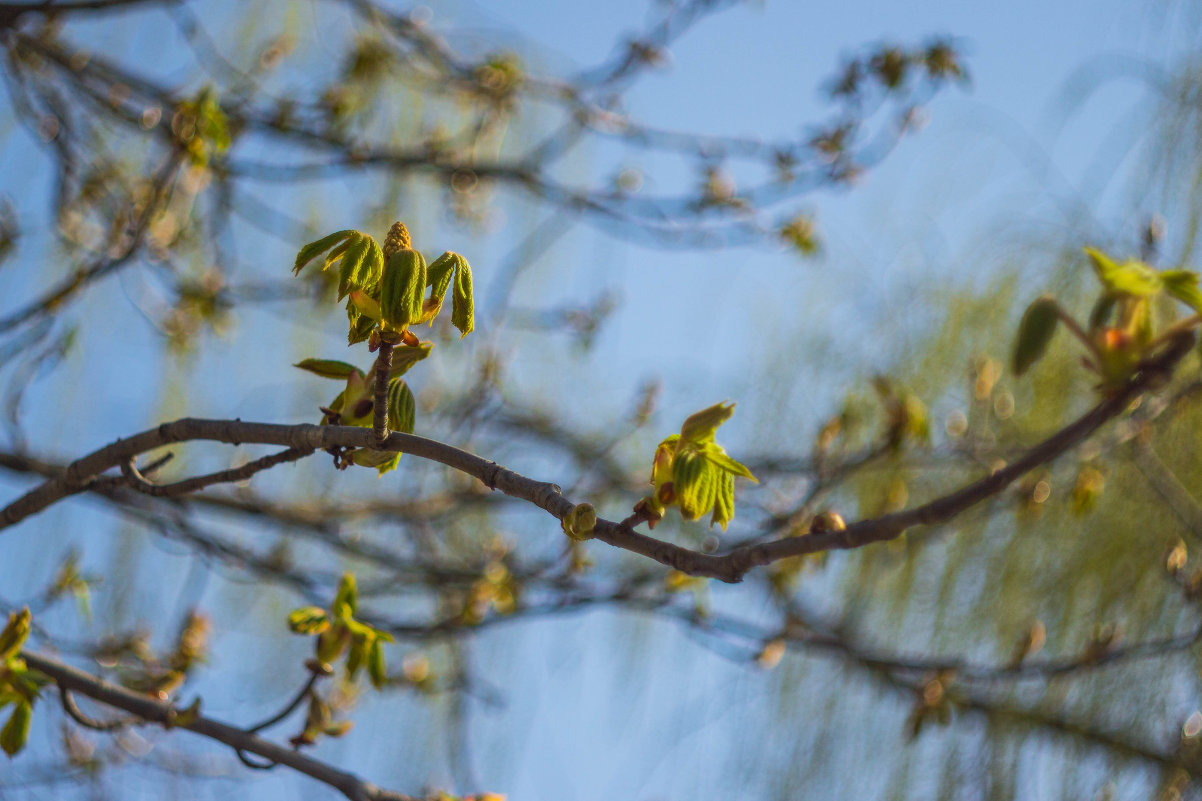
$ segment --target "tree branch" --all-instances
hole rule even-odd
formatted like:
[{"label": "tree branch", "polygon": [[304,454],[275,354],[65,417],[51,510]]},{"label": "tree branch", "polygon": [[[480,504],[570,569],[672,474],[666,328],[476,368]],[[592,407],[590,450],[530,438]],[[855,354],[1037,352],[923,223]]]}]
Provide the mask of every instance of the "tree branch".
[{"label": "tree branch", "polygon": [[[1079,419],[1054,434],[1009,465],[970,485],[913,509],[856,522],[844,530],[777,539],[767,543],[736,548],[724,554],[704,554],[639,533],[630,526],[599,518],[593,536],[607,544],[649,557],[685,573],[736,583],[752,568],[795,556],[835,549],[850,549],[895,538],[911,527],[940,524],[1001,491],[1030,470],[1052,460],[1080,442],[1125,410],[1138,395],[1165,381],[1194,343],[1193,333],[1186,331],[1174,337],[1159,354],[1145,361],[1127,382]],[[290,425],[185,418],[121,439],[70,464],[61,476],[51,479],[0,510],[0,529],[8,527],[71,495],[84,491],[105,471],[121,465],[141,453],[171,443],[188,440],[285,445],[295,450],[359,447],[398,451],[444,464],[480,480],[489,488],[528,501],[561,520],[575,507],[554,483],[536,481],[462,449],[419,436],[395,432],[379,443],[372,428],[342,426]]]},{"label": "tree branch", "polygon": [[40,653],[25,651],[21,655],[29,667],[51,678],[64,694],[75,693],[131,714],[147,722],[160,724],[167,728],[182,728],[227,745],[239,752],[252,753],[276,763],[284,765],[334,788],[353,801],[418,801],[414,797],[382,789],[351,774],[235,727],[203,716],[187,722],[174,704],[118,686]]}]

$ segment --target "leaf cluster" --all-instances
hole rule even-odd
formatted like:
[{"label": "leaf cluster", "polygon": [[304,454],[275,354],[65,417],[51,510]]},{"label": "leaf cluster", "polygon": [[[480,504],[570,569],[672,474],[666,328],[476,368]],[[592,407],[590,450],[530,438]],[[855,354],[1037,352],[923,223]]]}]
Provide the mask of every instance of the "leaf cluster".
[{"label": "leaf cluster", "polygon": [[12,705],[13,710],[0,731],[0,749],[11,758],[23,749],[27,741],[32,718],[33,705],[39,696],[41,686],[46,683],[46,679],[28,668],[24,660],[20,658],[21,650],[30,633],[32,616],[28,607],[10,615],[6,625],[0,632],[0,710]]},{"label": "leaf cluster", "polygon": [[[347,425],[371,427],[374,419],[374,388],[375,368],[366,373],[353,365],[342,361],[309,358],[295,364],[299,368],[326,378],[345,381],[345,387],[328,406],[322,408],[322,425]],[[393,351],[387,393],[389,430],[412,433],[415,425],[416,400],[408,385],[401,377],[412,366],[428,356],[433,346],[431,342],[421,342],[414,346],[401,346]],[[352,464],[376,468],[381,475],[395,468],[401,457],[401,452],[361,448],[346,451],[341,456],[340,466]]]},{"label": "leaf cluster", "polygon": [[[1171,336],[1197,327],[1202,321],[1202,292],[1198,288],[1199,277],[1196,272],[1183,269],[1158,270],[1139,260],[1129,259],[1120,263],[1098,249],[1086,247],[1085,251],[1101,288],[1085,326],[1073,319],[1051,295],[1040,296],[1027,308],[1020,323],[1013,353],[1012,367],[1016,375],[1021,375],[1043,356],[1061,322],[1085,346],[1089,355],[1083,360],[1086,367],[1101,376],[1100,390],[1107,392],[1123,385],[1142,361]],[[1183,303],[1195,313],[1166,327],[1158,327],[1156,300],[1166,298]]]},{"label": "leaf cluster", "polygon": [[345,676],[350,681],[354,681],[365,666],[372,685],[378,689],[387,682],[385,659],[382,647],[383,643],[395,641],[392,636],[357,619],[357,587],[354,575],[348,572],[342,576],[331,606],[327,610],[317,606],[309,606],[296,609],[289,615],[288,624],[292,632],[307,636],[316,636],[315,657],[322,672],[332,672],[332,665],[345,655]]},{"label": "leaf cluster", "polygon": [[660,443],[654,456],[651,482],[656,489],[636,505],[635,511],[648,519],[649,527],[654,528],[670,506],[677,506],[683,519],[691,521],[712,512],[710,525],[719,524],[724,530],[734,515],[734,480],[736,476],[758,481],[747,467],[729,456],[714,440],[716,430],[733,414],[734,404],[719,403],[695,413],[686,419],[679,434],[671,435]]}]

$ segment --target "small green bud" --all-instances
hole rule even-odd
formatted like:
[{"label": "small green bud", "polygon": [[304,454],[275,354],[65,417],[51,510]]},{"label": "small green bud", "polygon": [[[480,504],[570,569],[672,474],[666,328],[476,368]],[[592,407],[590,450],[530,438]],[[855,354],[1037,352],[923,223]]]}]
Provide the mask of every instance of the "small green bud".
[{"label": "small green bud", "polygon": [[1025,312],[1020,323],[1013,359],[1013,370],[1016,376],[1021,376],[1044,354],[1056,330],[1059,319],[1059,307],[1054,298],[1049,295],[1044,295],[1032,303]]},{"label": "small green bud", "polygon": [[597,517],[595,509],[591,504],[583,503],[573,507],[561,522],[561,526],[566,534],[572,539],[578,541],[583,541],[591,538],[597,522]]}]

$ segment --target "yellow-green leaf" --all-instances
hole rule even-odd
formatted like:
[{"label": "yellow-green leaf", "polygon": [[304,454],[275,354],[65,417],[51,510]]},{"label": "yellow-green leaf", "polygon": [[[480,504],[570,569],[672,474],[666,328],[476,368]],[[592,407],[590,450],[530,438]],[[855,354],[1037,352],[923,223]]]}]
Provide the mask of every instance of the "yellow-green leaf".
[{"label": "yellow-green leaf", "polygon": [[374,322],[379,322],[382,318],[382,314],[379,302],[363,290],[356,290],[349,293],[348,301],[349,307],[353,307],[354,311],[363,316],[369,318]]},{"label": "yellow-green leaf", "polygon": [[1164,288],[1159,272],[1137,260],[1129,260],[1121,264],[1117,263],[1108,256],[1097,249],[1086,247],[1085,251],[1090,258],[1095,271],[1099,279],[1108,290],[1143,297],[1151,296]]},{"label": "yellow-green leaf", "polygon": [[0,664],[18,655],[30,632],[32,614],[27,606],[19,611],[11,613],[4,629],[0,631]]},{"label": "yellow-green leaf", "polygon": [[1198,287],[1199,277],[1197,273],[1182,269],[1161,271],[1160,276],[1166,292],[1191,307],[1195,312],[1202,313],[1202,293]]},{"label": "yellow-green leaf", "polygon": [[734,518],[734,476],[729,472],[723,471],[718,484],[710,527],[717,523],[725,531],[729,522]]},{"label": "yellow-green leaf", "polygon": [[704,443],[702,452],[709,461],[727,473],[743,477],[758,483],[757,479],[746,466],[730,457],[722,447],[712,442]]},{"label": "yellow-green leaf", "polygon": [[685,421],[682,427],[680,436],[682,440],[692,443],[701,443],[712,439],[720,426],[733,415],[735,403],[728,404],[724,403],[719,403],[690,415]]},{"label": "yellow-green leaf", "polygon": [[309,358],[297,363],[293,366],[325,378],[345,380],[355,373],[360,371],[355,366],[341,361]]},{"label": "yellow-green leaf", "polygon": [[691,449],[685,449],[676,454],[673,469],[673,481],[677,504],[680,508],[681,514],[686,520],[694,520],[711,508],[703,505],[707,497],[711,506],[715,489],[714,485],[718,472],[703,455]]},{"label": "yellow-green leaf", "polygon": [[32,706],[25,702],[19,702],[15,707],[8,721],[0,732],[0,748],[11,758],[24,748],[29,734],[32,716]]},{"label": "yellow-green leaf", "polygon": [[[341,577],[332,607],[335,614],[340,617],[352,615],[357,607],[357,586],[354,574],[347,572]],[[349,611],[346,615],[338,609],[344,603]]]},{"label": "yellow-green leaf", "polygon": [[414,428],[416,407],[414,396],[404,380],[395,378],[390,381],[388,388],[388,424],[390,429],[407,433],[412,433]]},{"label": "yellow-green leaf", "polygon": [[385,685],[387,681],[385,658],[380,638],[373,638],[369,651],[368,668],[369,676],[372,683],[375,688],[379,689]]},{"label": "yellow-green leaf", "polygon": [[392,255],[384,271],[381,287],[380,303],[383,321],[391,326],[399,328],[410,324],[421,316],[424,290],[426,283],[426,267],[424,259],[419,252],[409,249],[403,249]]},{"label": "yellow-green leaf", "polygon": [[434,344],[428,341],[423,341],[414,346],[398,346],[393,349],[390,374],[391,378],[399,377],[409,370],[413,365],[429,356]]},{"label": "yellow-green leaf", "polygon": [[293,269],[293,273],[299,273],[303,267],[319,255],[333,247],[344,240],[356,235],[356,231],[347,229],[335,232],[302,247],[296,258]]},{"label": "yellow-green leaf", "polygon": [[470,267],[465,259],[455,253],[457,262],[452,299],[452,323],[461,333],[461,339],[474,329],[474,312],[473,281]]},{"label": "yellow-green leaf", "polygon": [[292,632],[303,635],[313,635],[320,634],[330,628],[331,621],[327,612],[319,607],[309,606],[296,609],[289,615],[288,622],[289,627]]}]

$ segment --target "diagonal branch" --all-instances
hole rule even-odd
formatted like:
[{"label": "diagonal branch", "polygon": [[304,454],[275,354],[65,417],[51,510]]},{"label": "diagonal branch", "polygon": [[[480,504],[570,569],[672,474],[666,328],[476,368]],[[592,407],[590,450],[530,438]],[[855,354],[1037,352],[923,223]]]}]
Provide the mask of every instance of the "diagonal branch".
[{"label": "diagonal branch", "polygon": [[228,724],[201,715],[190,721],[172,704],[111,683],[40,653],[25,651],[21,655],[29,667],[51,678],[66,697],[73,693],[87,697],[113,708],[122,710],[147,722],[160,724],[167,728],[179,727],[222,743],[240,752],[252,753],[276,763],[284,765],[334,788],[353,801],[417,801],[411,796],[382,789],[351,774]]},{"label": "diagonal branch", "polygon": [[[1029,471],[1060,456],[1121,413],[1142,393],[1163,383],[1194,344],[1193,333],[1186,331],[1173,337],[1161,352],[1143,363],[1123,387],[1116,390],[1086,414],[1037,445],[1009,465],[954,492],[914,508],[856,522],[844,530],[781,538],[767,543],[738,547],[724,554],[701,553],[639,533],[631,526],[599,518],[593,537],[616,547],[641,554],[685,573],[736,583],[751,569],[790,557],[836,549],[851,549],[895,538],[909,528],[942,524],[971,507],[999,493]],[[562,521],[576,505],[563,496],[558,485],[529,478],[467,451],[419,436],[395,432],[381,443],[371,428],[304,424],[292,425],[187,418],[164,424],[110,444],[70,464],[61,475],[40,485],[0,510],[0,529],[6,528],[71,495],[87,490],[103,472],[126,463],[140,453],[176,442],[191,440],[283,445],[298,451],[359,447],[402,452],[446,465],[481,480],[488,488],[528,501]]]}]

